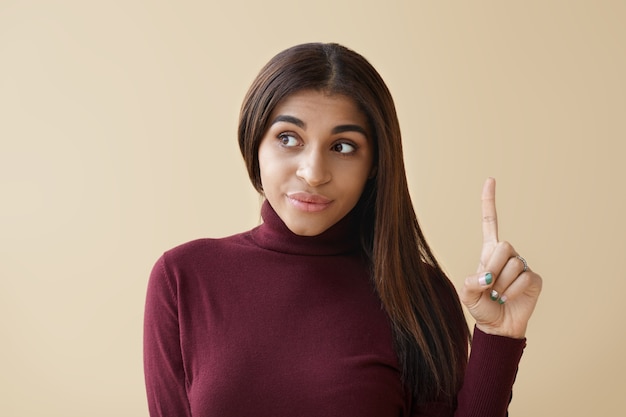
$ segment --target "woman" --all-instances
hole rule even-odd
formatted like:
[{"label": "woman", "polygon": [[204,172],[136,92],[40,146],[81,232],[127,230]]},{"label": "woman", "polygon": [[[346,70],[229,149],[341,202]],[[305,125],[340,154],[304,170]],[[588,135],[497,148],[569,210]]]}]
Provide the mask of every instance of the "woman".
[{"label": "woman", "polygon": [[280,52],[260,71],[243,102],[239,128],[239,144],[253,185],[266,198],[262,208],[263,224],[247,232],[221,239],[200,239],[171,249],[158,260],[151,275],[146,302],[144,360],[149,405],[151,416],[483,416],[505,416],[517,367],[524,346],[526,326],[541,289],[541,280],[507,242],[498,242],[494,180],[488,179],[483,190],[483,246],[478,273],[467,277],[460,298],[477,322],[468,361],[469,332],[456,291],[439,266],[421,232],[410,199],[404,169],[399,125],[390,93],[375,69],[359,54],[337,44],[303,44]]}]

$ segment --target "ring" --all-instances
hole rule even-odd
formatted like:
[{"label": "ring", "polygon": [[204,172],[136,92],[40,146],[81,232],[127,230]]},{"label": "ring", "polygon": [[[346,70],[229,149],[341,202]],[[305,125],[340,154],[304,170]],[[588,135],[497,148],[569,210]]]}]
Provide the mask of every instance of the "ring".
[{"label": "ring", "polygon": [[523,271],[521,272],[526,272],[528,269],[528,265],[526,260],[522,257],[518,255],[515,257],[520,260],[523,264]]}]

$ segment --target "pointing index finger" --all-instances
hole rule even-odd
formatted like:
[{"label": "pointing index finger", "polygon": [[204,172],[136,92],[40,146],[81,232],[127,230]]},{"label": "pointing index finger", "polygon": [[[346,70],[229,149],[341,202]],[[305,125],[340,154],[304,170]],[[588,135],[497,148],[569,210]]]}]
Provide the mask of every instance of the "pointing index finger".
[{"label": "pointing index finger", "polygon": [[495,179],[490,177],[485,181],[482,192],[482,221],[483,243],[498,243],[498,227],[495,200]]}]

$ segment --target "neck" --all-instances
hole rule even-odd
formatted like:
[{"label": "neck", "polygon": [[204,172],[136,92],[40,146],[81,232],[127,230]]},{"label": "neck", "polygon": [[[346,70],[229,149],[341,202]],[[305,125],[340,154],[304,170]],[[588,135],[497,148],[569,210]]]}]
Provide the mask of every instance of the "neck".
[{"label": "neck", "polygon": [[301,236],[294,233],[289,229],[267,201],[264,201],[261,211],[263,221],[262,225],[253,230],[252,235],[257,244],[267,249],[285,253],[304,255],[335,255],[358,252],[360,248],[359,230],[355,213],[351,212],[333,226],[316,236]]}]

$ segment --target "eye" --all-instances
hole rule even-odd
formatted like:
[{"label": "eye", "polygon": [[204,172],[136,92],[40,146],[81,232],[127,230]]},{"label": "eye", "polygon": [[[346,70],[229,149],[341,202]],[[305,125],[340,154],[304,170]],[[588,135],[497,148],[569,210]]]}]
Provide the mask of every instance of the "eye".
[{"label": "eye", "polygon": [[356,150],[356,146],[352,144],[344,142],[340,142],[342,143],[338,143],[333,146],[333,150],[339,153],[344,154],[350,154],[355,152]]},{"label": "eye", "polygon": [[294,136],[290,134],[285,133],[278,135],[278,138],[282,146],[287,147],[293,147],[298,146],[298,139]]}]

